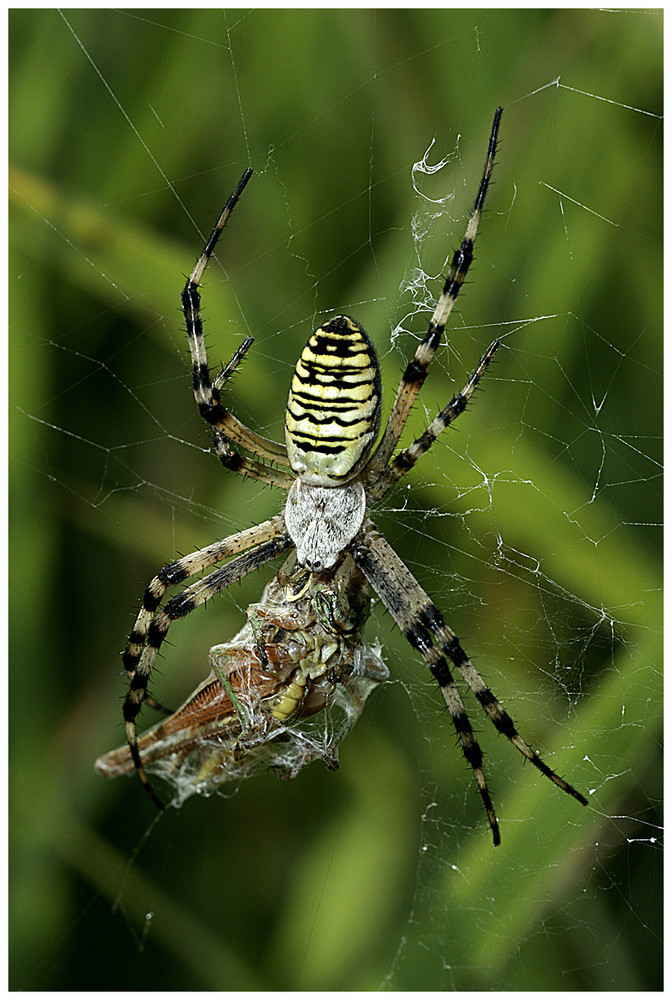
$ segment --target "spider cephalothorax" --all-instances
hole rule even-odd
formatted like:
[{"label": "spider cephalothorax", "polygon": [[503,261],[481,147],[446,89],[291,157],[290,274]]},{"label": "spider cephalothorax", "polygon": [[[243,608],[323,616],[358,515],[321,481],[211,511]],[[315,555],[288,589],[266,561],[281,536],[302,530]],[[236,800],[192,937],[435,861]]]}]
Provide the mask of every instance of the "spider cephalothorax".
[{"label": "spider cephalothorax", "polygon": [[[586,799],[553,771],[519,735],[512,720],[483,681],[440,612],[367,515],[368,508],[386,494],[463,411],[498,349],[499,340],[491,344],[462,391],[446,404],[419,438],[392,457],[471,263],[476,235],[494,164],[502,108],[495,113],[483,174],[462,244],[453,257],[449,273],[425,334],[404,373],[389,417],[377,446],[381,409],[381,383],[375,349],[360,324],[345,315],[334,316],[314,331],[295,368],[286,413],[286,447],[266,439],[241,423],[222,403],[222,390],[253,342],[249,336],[213,383],[210,375],[202,328],[199,283],[223,229],[253,171],[248,168],[224,208],[183,290],[182,301],[193,366],[193,388],[199,411],[212,428],[215,452],[226,468],[288,491],[284,513],[183,557],[163,568],[149,584],[123,659],[130,681],[124,712],[130,755],[138,774],[159,805],[146,775],[134,723],[144,701],[159,708],[147,689],[152,667],[170,624],[286,550],[295,547],[298,561],[327,592],[336,571],[346,563],[349,580],[339,584],[360,593],[365,581],[380,598],[414,649],[421,654],[441,689],[465,757],[472,768],[490,822],[494,843],[499,843],[499,829],[482,767],[482,756],[450,667],[455,668],[498,730],[551,781],[585,805]],[[310,666],[294,679],[283,680],[283,718],[300,713],[320,672]],[[193,583],[160,608],[165,590],[227,559],[226,564]]]}]

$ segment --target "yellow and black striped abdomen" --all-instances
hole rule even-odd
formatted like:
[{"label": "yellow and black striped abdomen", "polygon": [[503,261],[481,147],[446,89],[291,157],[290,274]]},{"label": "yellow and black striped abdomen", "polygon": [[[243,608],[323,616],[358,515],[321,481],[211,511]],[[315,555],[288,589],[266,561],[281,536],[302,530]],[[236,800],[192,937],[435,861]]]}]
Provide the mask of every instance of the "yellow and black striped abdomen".
[{"label": "yellow and black striped abdomen", "polygon": [[286,441],[292,471],[305,482],[322,486],[335,486],[344,483],[359,471],[367,459],[378,432],[380,422],[381,394],[379,367],[374,347],[362,327],[348,316],[336,316],[315,331],[303,351],[295,369],[286,412]]}]

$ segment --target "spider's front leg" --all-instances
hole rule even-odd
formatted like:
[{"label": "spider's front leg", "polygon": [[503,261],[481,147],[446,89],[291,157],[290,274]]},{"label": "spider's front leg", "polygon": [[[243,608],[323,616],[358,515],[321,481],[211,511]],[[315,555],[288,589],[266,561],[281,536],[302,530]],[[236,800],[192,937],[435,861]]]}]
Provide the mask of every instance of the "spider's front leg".
[{"label": "spider's front leg", "polygon": [[[136,770],[151,797],[159,807],[164,807],[154,792],[143,767],[137,745],[136,719],[144,702],[155,702],[147,693],[152,669],[171,622],[185,616],[201,604],[291,546],[282,515],[268,521],[236,534],[181,558],[165,567],[151,582],[144,595],[143,603],[123,656],[123,662],[129,678],[129,687],[123,709],[127,740]],[[237,553],[243,553],[171,599],[161,611],[159,607],[167,587],[180,583],[226,558]]]},{"label": "spider's front leg", "polygon": [[429,601],[410,571],[378,532],[372,522],[368,519],[351,547],[353,558],[400,628],[410,645],[422,655],[439,685],[449,710],[464,757],[472,769],[488,818],[495,847],[500,843],[499,827],[483,769],[483,754],[474,733],[465,708],[446,659],[433,644],[430,632],[423,623],[419,611],[421,604],[420,595]]},{"label": "spider's front leg", "polygon": [[526,759],[551,781],[582,804],[587,805],[586,798],[548,766],[519,734],[512,720],[473,666],[455,634],[446,624],[440,612],[396,553],[379,533],[368,518],[350,549],[355,561],[398,624],[411,645],[420,652],[440,686],[450,712],[465,758],[471,766],[488,816],[495,846],[500,842],[498,825],[482,767],[482,753],[475,737],[448,664],[448,659],[456,667],[498,731],[507,737]]}]

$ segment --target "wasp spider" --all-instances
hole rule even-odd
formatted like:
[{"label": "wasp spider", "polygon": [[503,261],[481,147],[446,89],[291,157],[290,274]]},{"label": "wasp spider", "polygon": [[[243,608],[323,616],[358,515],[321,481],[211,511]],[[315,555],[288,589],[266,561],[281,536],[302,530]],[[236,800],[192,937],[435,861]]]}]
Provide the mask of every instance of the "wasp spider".
[{"label": "wasp spider", "polygon": [[[421,436],[393,456],[408,416],[419,392],[473,258],[474,243],[494,165],[502,108],[496,109],[482,178],[461,246],[456,252],[426,333],[403,375],[390,415],[376,446],[381,416],[381,383],[375,348],[363,328],[349,316],[335,315],[314,331],[295,368],[286,411],[285,446],[266,439],[244,425],[225,407],[222,397],[226,383],[251,346],[251,336],[244,341],[220,375],[211,380],[203,334],[199,285],[224,227],[253,171],[247,169],[227,202],[181,294],[193,367],[193,392],[201,415],[212,428],[215,453],[225,468],[288,491],[286,506],[281,514],[185,556],[162,569],[149,584],[123,658],[130,682],[124,708],[126,735],[134,767],[154,801],[161,806],[146,775],[138,745],[136,719],[143,703],[161,708],[147,691],[151,672],[170,625],[284,551],[295,547],[297,560],[314,578],[329,581],[348,556],[354,572],[361,572],[391,614],[412,647],[420,653],[438,683],[450,713],[465,758],[471,767],[488,817],[495,845],[500,841],[497,819],[485,779],[481,752],[452,673],[455,667],[495,726],[546,777],[585,806],[586,798],[554,772],[520,736],[514,723],[482,679],[443,616],[368,516],[368,509],[399,481],[465,408],[499,347],[499,340],[491,344],[463,389],[439,412]],[[160,607],[166,588],[178,584],[227,559],[226,564],[193,583]]]}]

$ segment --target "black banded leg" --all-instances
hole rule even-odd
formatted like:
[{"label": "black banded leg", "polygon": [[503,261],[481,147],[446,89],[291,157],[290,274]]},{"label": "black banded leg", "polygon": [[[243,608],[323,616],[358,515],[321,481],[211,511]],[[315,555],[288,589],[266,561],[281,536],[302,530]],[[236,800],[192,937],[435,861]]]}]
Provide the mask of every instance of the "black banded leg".
[{"label": "black banded leg", "polygon": [[547,765],[519,734],[510,716],[502,706],[476,670],[461,646],[457,637],[446,624],[440,611],[429,600],[421,615],[424,624],[432,631],[437,642],[459,671],[499,733],[504,734],[528,761],[557,786],[580,802],[584,806],[588,804],[585,797]]},{"label": "black banded leg", "polygon": [[265,465],[255,460],[244,457],[230,447],[228,436],[216,427],[213,431],[213,442],[216,454],[222,464],[226,469],[254,479],[289,491],[295,478],[287,472]]},{"label": "black banded leg", "polygon": [[216,379],[214,385],[211,381],[204,338],[198,287],[190,279],[182,292],[182,303],[192,362],[192,383],[194,395],[201,416],[213,429],[215,440],[222,437],[227,443],[228,454],[240,459],[239,464],[245,467],[245,474],[276,485],[284,485],[283,478],[287,478],[284,473],[277,472],[278,483],[270,476],[275,471],[251,459],[244,459],[233,452],[228,445],[229,438],[267,459],[285,464],[289,462],[285,448],[253,432],[233,416],[221,403],[220,389],[240,363],[252,342],[252,338],[247,338],[235,353],[231,360]]},{"label": "black banded leg", "polygon": [[171,623],[189,614],[199,606],[289,548],[292,544],[289,536],[285,534],[233,559],[223,567],[211,573],[168,601],[165,607],[156,614],[148,630],[147,641],[136,669],[131,679],[124,705],[124,715],[126,735],[131,755],[138,775],[154,802],[162,809],[163,804],[152,788],[141,761],[137,743],[137,733],[135,721],[145,698],[146,688],[157,656]]},{"label": "black banded leg", "polygon": [[[247,169],[241,178],[235,190],[229,198],[184,287],[181,298],[192,362],[192,380],[194,396],[201,415],[212,427],[231,440],[261,457],[287,465],[289,464],[286,448],[255,433],[231,414],[221,403],[220,392],[244,357],[253,341],[252,337],[246,338],[215,381],[211,381],[203,330],[199,284],[225,225],[252,174],[252,169]],[[244,460],[248,463],[247,474],[251,475],[258,464],[252,460]],[[261,475],[262,481],[270,481],[265,473]]]},{"label": "black banded leg", "polygon": [[[213,383],[210,376],[203,331],[199,291],[197,286],[188,281],[182,293],[182,303],[192,362],[192,384],[195,400],[202,418],[219,434],[266,459],[286,465],[290,463],[285,447],[262,436],[253,431],[235,417],[221,402],[221,390],[243,359],[253,341],[252,337],[246,338]],[[252,460],[247,460],[252,474],[254,467],[265,468]]]},{"label": "black banded leg", "polygon": [[367,493],[370,503],[383,497],[388,491],[431,447],[438,437],[465,409],[473,393],[479,384],[500,345],[500,341],[496,340],[491,345],[462,391],[451,400],[449,404],[440,411],[423,434],[408,447],[399,453],[390,464],[371,485]]},{"label": "black banded leg", "polygon": [[[185,285],[181,296],[192,363],[193,372],[192,377],[195,399],[201,413],[209,423],[216,423],[219,416],[218,409],[223,415],[224,409],[219,402],[219,389],[214,390],[211,382],[203,331],[200,296],[198,286],[223,229],[240,196],[251,176],[252,170],[248,169],[244,173],[221,213]],[[227,367],[232,372],[239,363],[252,342],[248,338],[238,350]]]},{"label": "black banded leg", "polygon": [[[162,809],[162,804],[152,789],[141,762],[137,746],[137,735],[135,721],[143,703],[154,700],[147,693],[147,688],[156,657],[172,621],[187,615],[197,606],[272,559],[291,545],[288,535],[279,531],[284,525],[283,519],[279,517],[240,534],[247,535],[247,544],[242,544],[234,550],[240,552],[254,544],[258,546],[233,559],[223,567],[188,587],[184,592],[169,600],[164,609],[157,611],[146,608],[148,594],[152,593],[157,607],[161,597],[148,588],[144,604],[124,655],[124,664],[129,674],[129,687],[123,710],[127,739],[134,764],[141,780],[155,803]],[[203,561],[199,566],[197,558],[207,552],[212,557],[217,546],[211,546],[167,567],[174,570],[169,582],[159,581],[164,593],[166,586],[179,582],[211,564]],[[191,572],[180,565],[190,559]],[[258,542],[250,542],[250,536],[257,532]],[[268,541],[269,533],[278,535]],[[265,529],[263,541],[261,529]]]},{"label": "black banded leg", "polygon": [[[494,696],[472,664],[456,636],[445,623],[442,615],[389,544],[378,533],[371,521],[368,519],[352,547],[353,556],[411,643],[420,649],[440,684],[444,680],[448,684],[452,678],[445,659],[438,653],[437,645],[458,670],[499,732],[506,736],[522,755],[552,782],[583,805],[587,805],[587,799],[547,765],[539,755],[522,739],[511,718]],[[426,634],[434,638],[429,655],[420,647],[428,642]],[[440,662],[446,663],[446,672],[442,673]],[[453,714],[446,690],[442,689]],[[493,826],[493,837],[496,841],[497,835]],[[484,797],[484,802],[488,810],[488,800]]]},{"label": "black banded leg", "polygon": [[367,467],[370,479],[384,470],[398,442],[412,406],[425,379],[429,365],[440,343],[443,332],[473,259],[474,244],[495,161],[499,128],[503,109],[499,107],[495,113],[482,178],[461,246],[454,254],[449,273],[429,324],[428,332],[418,347],[402,378],[384,434]]},{"label": "black banded leg", "polygon": [[[404,627],[399,623],[409,644],[420,652],[438,683],[447,705],[465,758],[471,767],[486,811],[492,832],[494,846],[498,846],[500,842],[499,828],[494,808],[489,792],[483,768],[483,756],[446,659],[439,652],[434,645],[428,631],[416,620]],[[376,588],[375,582],[372,577],[368,580]]]},{"label": "black banded leg", "polygon": [[179,584],[223,559],[244,551],[283,533],[285,529],[283,516],[278,516],[184,556],[165,566],[152,580],[144,593],[142,606],[137,617],[122,658],[124,666],[131,680],[139,662],[153,617],[159,607],[167,588]]},{"label": "black banded leg", "polygon": [[[254,337],[248,336],[237,349],[230,360],[211,384],[211,402],[205,411],[199,406],[203,417],[226,437],[250,451],[266,459],[288,466],[289,460],[286,447],[262,436],[253,431],[240,421],[228,410],[221,405],[221,390],[229,380],[244,358],[254,341]],[[192,378],[195,396],[198,404],[198,384],[203,378],[203,372],[197,374],[195,369]],[[206,383],[210,381],[209,370],[206,363],[205,368]],[[196,299],[200,306],[200,298]]]},{"label": "black banded leg", "polygon": [[423,623],[419,614],[423,599],[429,600],[411,574],[391,548],[378,533],[371,521],[367,520],[351,549],[354,560],[401,629],[410,645],[419,651],[438,683],[449,710],[465,759],[471,767],[487,814],[492,833],[494,846],[498,846],[500,842],[498,823],[483,769],[483,755],[472,728],[446,659],[434,645],[429,631]]},{"label": "black banded leg", "polygon": [[292,545],[287,533],[259,545],[250,551],[238,556],[219,569],[215,570],[203,579],[197,581],[169,600],[165,606],[155,614],[148,628],[146,642],[139,660],[130,679],[129,689],[124,706],[124,717],[127,724],[133,724],[144,700],[149,679],[158,653],[172,622],[189,614],[199,606],[275,557]]}]

